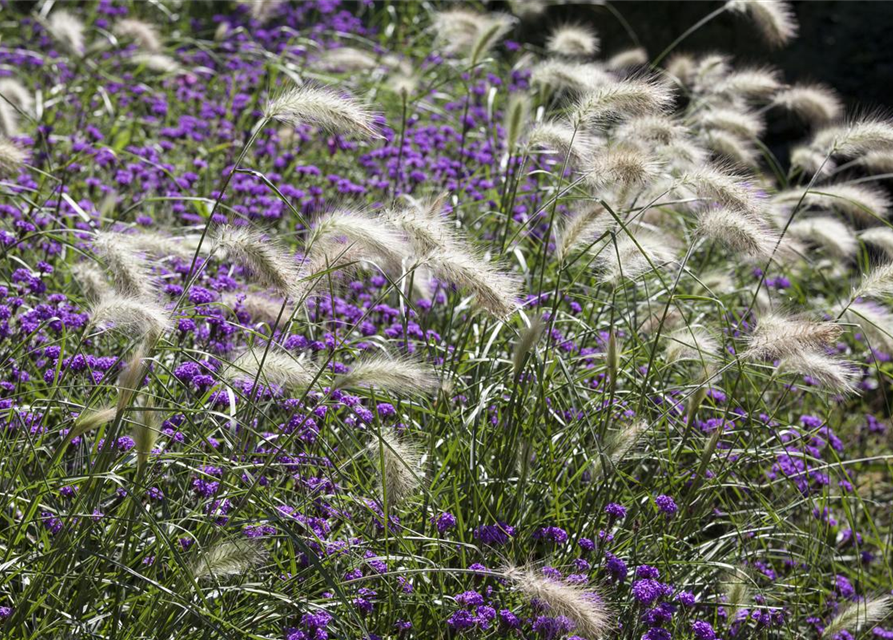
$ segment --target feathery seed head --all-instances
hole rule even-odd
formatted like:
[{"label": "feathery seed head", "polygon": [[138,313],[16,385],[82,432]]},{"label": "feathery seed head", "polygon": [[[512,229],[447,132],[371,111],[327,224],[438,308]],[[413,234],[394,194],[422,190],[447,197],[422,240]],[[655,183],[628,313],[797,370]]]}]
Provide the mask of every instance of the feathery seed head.
[{"label": "feathery seed head", "polygon": [[887,594],[855,601],[843,605],[837,614],[824,629],[822,633],[822,638],[833,638],[842,631],[850,629],[857,631],[863,628],[883,621],[890,613],[893,608],[893,598]]},{"label": "feathery seed head", "polygon": [[120,38],[133,40],[140,48],[148,52],[156,53],[160,52],[162,47],[160,36],[155,26],[147,22],[138,19],[126,18],[117,21],[114,26],[113,30],[116,36]]},{"label": "feathery seed head", "polygon": [[625,232],[616,236],[616,241],[607,245],[599,254],[596,259],[596,263],[601,267],[600,281],[617,285],[622,279],[634,280],[654,269],[659,269],[675,259],[673,248],[667,245],[665,240],[651,233],[641,232],[635,235],[635,241]]},{"label": "feathery seed head", "polygon": [[382,502],[393,508],[404,501],[418,490],[421,485],[421,451],[406,437],[400,437],[392,430],[382,428],[380,435],[380,441],[371,443],[369,452],[381,476],[382,495]]},{"label": "feathery seed head", "polygon": [[110,328],[125,333],[132,339],[145,339],[150,342],[158,338],[170,327],[171,321],[170,315],[163,307],[144,298],[136,298],[113,294],[97,301],[91,308],[91,322],[93,326]]},{"label": "feathery seed head", "polygon": [[837,219],[829,216],[817,216],[797,220],[789,225],[788,233],[799,240],[820,246],[830,254],[838,258],[850,258],[855,255],[858,247],[855,235],[849,226]]},{"label": "feathery seed head", "polygon": [[533,350],[540,339],[546,327],[541,318],[537,317],[532,320],[529,326],[526,326],[521,332],[519,337],[514,346],[512,359],[513,365],[513,375],[517,379],[521,372],[528,355]]},{"label": "feathery seed head", "polygon": [[749,16],[756,24],[766,42],[773,46],[782,46],[797,36],[798,25],[793,11],[789,4],[782,0],[728,0],[726,6],[731,11]]},{"label": "feathery seed head", "polygon": [[685,128],[675,120],[667,116],[661,115],[648,115],[632,118],[618,126],[614,132],[615,139],[625,141],[640,141],[647,142],[657,145],[666,145],[675,139],[683,137],[685,133]]},{"label": "feathery seed head", "polygon": [[816,133],[810,146],[824,152],[847,157],[856,157],[872,151],[887,151],[893,149],[893,121],[885,118],[874,116],[868,116],[843,125],[834,125],[821,130]]},{"label": "feathery seed head", "polygon": [[486,53],[490,51],[496,44],[500,40],[510,31],[514,23],[514,19],[510,16],[505,14],[490,14],[486,25],[479,28],[478,34],[472,45],[469,55],[469,61],[472,67],[479,63]]},{"label": "feathery seed head", "polygon": [[624,80],[616,81],[593,91],[587,92],[576,101],[571,110],[571,119],[578,129],[587,126],[600,126],[606,121],[658,113],[662,112],[672,104],[674,98],[669,86],[652,78],[631,78]]},{"label": "feathery seed head", "polygon": [[86,411],[78,416],[73,427],[66,437],[71,440],[91,430],[114,420],[117,414],[117,408],[114,406],[107,406],[96,410]]},{"label": "feathery seed head", "polygon": [[874,173],[893,173],[893,149],[889,150],[871,151],[858,159],[858,164],[863,167],[869,172]]},{"label": "feathery seed head", "polygon": [[468,291],[475,296],[475,303],[495,317],[504,319],[514,313],[518,306],[519,284],[513,277],[493,264],[482,259],[462,248],[455,248],[432,252],[426,262],[438,279]]},{"label": "feathery seed head", "polygon": [[695,115],[698,124],[708,129],[718,129],[748,139],[761,137],[765,129],[764,119],[750,111],[725,107],[719,107],[702,111]]},{"label": "feathery seed head", "polygon": [[140,257],[135,255],[127,236],[121,233],[104,231],[97,233],[94,237],[92,243],[94,249],[103,259],[112,276],[115,290],[124,296],[138,298],[152,298],[152,287],[148,264]]},{"label": "feathery seed head", "polygon": [[711,93],[728,96],[734,98],[738,97],[748,99],[761,100],[770,98],[783,87],[777,70],[768,68],[740,69],[729,73],[714,86]]},{"label": "feathery seed head", "polygon": [[387,268],[399,269],[403,259],[411,255],[410,247],[403,235],[389,221],[386,217],[376,217],[360,211],[339,210],[324,215],[317,221],[310,247],[311,259],[321,253],[336,256],[349,246],[354,249],[364,259],[372,261],[382,261]]},{"label": "feathery seed head", "polygon": [[603,637],[608,631],[611,625],[609,611],[599,596],[578,586],[554,580],[544,576],[530,567],[521,568],[509,565],[503,569],[503,575],[520,591],[531,600],[535,600],[547,604],[551,616],[565,616],[575,623],[575,631],[586,638],[597,640]]},{"label": "feathery seed head", "polygon": [[753,143],[734,134],[723,130],[715,129],[705,132],[701,137],[704,145],[711,150],[718,156],[736,166],[751,167],[756,166],[758,162],[758,151]]},{"label": "feathery seed head", "polygon": [[265,116],[292,125],[308,124],[316,126],[333,133],[370,138],[381,138],[375,123],[375,114],[353,96],[346,96],[327,87],[305,85],[290,88],[268,104]]},{"label": "feathery seed head", "polygon": [[546,43],[547,52],[569,57],[590,57],[599,52],[599,39],[593,30],[581,25],[567,24],[554,29],[549,36]]},{"label": "feathery seed head", "polygon": [[774,197],[774,201],[779,204],[793,206],[802,200],[804,207],[830,208],[867,224],[872,224],[889,216],[891,207],[890,197],[882,189],[862,184],[853,184],[842,183],[814,187],[808,191],[804,188],[787,190],[779,193]]},{"label": "feathery seed head", "polygon": [[197,580],[213,578],[218,580],[242,575],[263,562],[266,556],[264,551],[257,542],[242,539],[227,541],[222,541],[207,549],[203,550],[191,567],[192,574]]},{"label": "feathery seed head", "polygon": [[707,166],[687,172],[681,176],[678,181],[680,185],[689,189],[699,198],[723,206],[759,219],[764,217],[762,204],[751,187],[743,178],[716,167]]},{"label": "feathery seed head", "polygon": [[597,64],[587,63],[579,63],[562,60],[551,59],[539,63],[532,69],[530,81],[532,85],[537,86],[547,87],[555,91],[567,91],[575,93],[582,93],[596,90],[600,87],[615,81],[606,70]]},{"label": "feathery seed head", "polygon": [[617,146],[599,153],[595,156],[591,172],[588,181],[593,187],[600,188],[607,185],[618,184],[625,188],[636,186],[645,186],[659,177],[662,165],[648,155],[634,148]]},{"label": "feathery seed head", "polygon": [[610,57],[606,62],[606,66],[609,70],[616,71],[647,65],[649,60],[647,51],[641,47],[634,48],[619,52]]},{"label": "feathery seed head", "polygon": [[368,52],[352,47],[340,47],[324,51],[320,57],[320,62],[326,71],[339,71],[343,72],[356,71],[368,71],[378,68],[382,63],[378,60],[376,56]]},{"label": "feathery seed head", "polygon": [[[0,83],[0,104],[3,104],[7,101],[23,112],[28,113],[32,113],[34,108],[34,98],[29,90],[18,80],[14,78],[1,78]],[[14,135],[8,133],[6,135]]]},{"label": "feathery seed head", "polygon": [[543,15],[549,5],[546,0],[508,0],[508,4],[512,12],[521,19],[532,19]]},{"label": "feathery seed head", "polygon": [[141,66],[151,71],[158,73],[178,73],[183,69],[178,62],[172,57],[162,53],[140,52],[130,57],[130,62],[136,66]]},{"label": "feathery seed head", "polygon": [[883,348],[887,350],[893,348],[893,314],[885,307],[871,300],[855,301],[848,305],[842,303],[833,312],[841,313],[844,320],[857,326],[860,333],[867,337],[872,348]]},{"label": "feathery seed head", "polygon": [[235,227],[226,225],[219,228],[215,238],[216,246],[225,251],[227,258],[244,266],[259,280],[262,285],[274,288],[282,295],[296,297],[300,272],[297,264],[284,249],[267,239],[260,233],[246,227]]},{"label": "feathery seed head", "polygon": [[374,355],[356,362],[348,373],[338,376],[332,383],[332,389],[341,389],[367,387],[389,392],[405,394],[423,394],[435,391],[439,385],[438,378],[429,366],[403,359],[394,359],[380,355]]},{"label": "feathery seed head", "polygon": [[855,291],[853,295],[854,298],[863,297],[875,297],[888,295],[893,293],[893,262],[890,262],[874,267],[869,273],[864,276],[859,286]]},{"label": "feathery seed head", "polygon": [[786,372],[792,372],[809,378],[820,386],[835,392],[845,394],[855,392],[856,371],[853,366],[839,359],[824,353],[812,351],[804,351],[786,356],[779,360],[779,370]]},{"label": "feathery seed head", "polygon": [[236,379],[253,381],[258,378],[261,383],[273,384],[290,391],[308,388],[313,382],[316,375],[315,370],[305,362],[294,357],[289,353],[283,350],[271,347],[268,351],[263,348],[250,349],[242,354],[228,367],[224,371],[224,377],[230,380]]},{"label": "feathery seed head", "polygon": [[886,253],[888,257],[893,258],[893,228],[877,226],[869,228],[862,231],[858,234],[859,239],[866,243],[881,249]]},{"label": "feathery seed head", "polygon": [[738,211],[734,211],[724,208],[710,209],[698,216],[698,233],[703,236],[720,242],[730,249],[754,258],[767,259],[775,248],[777,237],[770,231],[768,227],[757,220]]},{"label": "feathery seed head", "polygon": [[832,322],[818,322],[795,317],[786,317],[772,312],[759,317],[756,329],[748,340],[748,347],[741,356],[746,359],[755,360],[770,359],[801,355],[806,352],[819,352],[833,345],[842,334],[842,326]]},{"label": "feathery seed head", "polygon": [[86,299],[91,302],[95,302],[102,298],[111,294],[112,288],[107,281],[103,272],[92,263],[88,262],[84,262],[74,265],[71,269],[73,279],[82,290]]},{"label": "feathery seed head", "polygon": [[540,123],[535,126],[528,137],[526,144],[531,148],[543,148],[563,158],[567,157],[574,165],[581,166],[591,157],[596,143],[587,133],[577,130],[562,121],[553,120]]},{"label": "feathery seed head", "polygon": [[59,9],[52,12],[47,21],[47,29],[54,39],[70,53],[80,56],[84,53],[85,43],[85,26],[80,19],[65,9]]},{"label": "feathery seed head", "polygon": [[26,153],[21,149],[10,141],[0,136],[0,171],[11,174],[21,168],[27,157]]},{"label": "feathery seed head", "polygon": [[667,62],[665,69],[666,73],[674,78],[684,87],[691,86],[695,79],[697,72],[698,63],[691,55],[683,53],[675,53]]},{"label": "feathery seed head", "polygon": [[779,92],[774,97],[772,103],[793,113],[813,126],[820,125],[837,119],[843,113],[843,104],[837,95],[829,88],[819,84],[797,84]]},{"label": "feathery seed head", "polygon": [[593,242],[615,224],[613,218],[607,214],[606,210],[601,204],[595,203],[584,207],[578,210],[570,217],[565,222],[558,233],[556,248],[556,255],[563,260],[576,248]]},{"label": "feathery seed head", "polygon": [[448,193],[443,193],[437,197],[421,201],[411,202],[408,206],[388,212],[387,220],[405,234],[415,256],[419,258],[423,258],[438,250],[454,250],[461,245],[455,231],[442,212]]}]

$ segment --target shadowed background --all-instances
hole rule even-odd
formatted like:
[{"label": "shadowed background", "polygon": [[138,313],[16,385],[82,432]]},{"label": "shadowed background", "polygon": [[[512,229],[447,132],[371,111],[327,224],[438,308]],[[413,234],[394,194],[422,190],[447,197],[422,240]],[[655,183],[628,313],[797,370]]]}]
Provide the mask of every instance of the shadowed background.
[{"label": "shadowed background", "polygon": [[[729,14],[721,15],[700,29],[679,46],[677,51],[693,53],[719,51],[733,55],[739,63],[771,64],[782,69],[787,80],[824,82],[837,90],[848,106],[859,104],[864,108],[893,106],[893,49],[889,34],[893,21],[893,2],[877,1],[829,0],[793,2],[800,28],[799,36],[785,48],[772,49],[765,46],[751,20]],[[613,5],[626,19],[651,57],[655,57],[680,34],[719,6],[720,2],[700,1],[676,1],[620,0]],[[601,39],[604,58],[635,45],[607,7],[592,4],[578,3],[549,7],[544,18],[525,21],[522,27],[524,36],[532,41],[544,41],[552,27],[568,22],[580,22],[594,26]]]}]

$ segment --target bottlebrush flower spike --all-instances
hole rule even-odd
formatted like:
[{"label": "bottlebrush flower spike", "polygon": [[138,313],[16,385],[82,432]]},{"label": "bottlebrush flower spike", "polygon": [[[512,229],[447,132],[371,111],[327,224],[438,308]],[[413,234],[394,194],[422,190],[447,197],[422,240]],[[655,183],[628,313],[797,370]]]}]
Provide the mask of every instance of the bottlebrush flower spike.
[{"label": "bottlebrush flower spike", "polygon": [[563,161],[565,157],[574,165],[581,167],[591,158],[595,147],[595,141],[586,132],[578,130],[563,121],[554,120],[541,123],[534,127],[527,140],[527,146],[531,148],[542,148],[556,154]]},{"label": "bottlebrush flower spike", "polygon": [[581,128],[604,125],[605,121],[659,113],[668,108],[673,102],[674,98],[669,86],[652,78],[634,78],[614,82],[593,91],[587,92],[578,99],[571,108],[571,120],[577,128]]},{"label": "bottlebrush flower spike", "polygon": [[627,70],[634,67],[643,67],[648,64],[649,59],[647,51],[641,47],[630,49],[616,53],[607,60],[605,64],[607,68],[613,71],[618,71]]},{"label": "bottlebrush flower spike", "polygon": [[890,614],[893,607],[893,598],[887,594],[879,596],[856,601],[844,604],[837,614],[825,628],[822,633],[822,638],[832,638],[844,630],[851,630],[856,631],[870,625],[881,622]]},{"label": "bottlebrush flower spike", "polygon": [[845,124],[829,126],[816,132],[810,146],[820,152],[848,157],[857,157],[872,151],[888,151],[893,149],[893,120],[877,116],[867,116]]},{"label": "bottlebrush flower spike", "polygon": [[814,187],[808,191],[804,188],[792,189],[780,192],[774,196],[772,201],[792,207],[802,200],[802,206],[835,210],[867,224],[876,224],[878,220],[886,219],[891,214],[891,201],[886,192],[879,188],[863,184],[854,184],[842,183],[840,184],[822,185]]},{"label": "bottlebrush flower spike", "polygon": [[602,86],[616,81],[606,70],[596,64],[572,62],[563,60],[547,60],[537,64],[532,70],[530,81],[532,85],[546,87],[556,91],[569,91],[575,93],[581,93],[595,90]]},{"label": "bottlebrush flower spike", "polygon": [[813,126],[823,125],[840,117],[843,112],[843,104],[835,92],[826,86],[818,84],[795,84],[789,88],[781,91],[774,96],[772,104],[788,110]]},{"label": "bottlebrush flower spike", "polygon": [[521,137],[523,129],[527,126],[530,112],[531,104],[530,98],[523,94],[511,94],[505,112],[506,149],[511,153],[514,151]]},{"label": "bottlebrush flower spike", "polygon": [[893,348],[893,314],[885,307],[871,300],[853,302],[848,305],[841,304],[833,312],[842,314],[844,320],[857,326],[858,330],[868,338],[868,343],[875,348],[883,348],[888,350]]},{"label": "bottlebrush flower spike", "polygon": [[644,274],[663,267],[674,260],[674,251],[665,240],[653,234],[642,232],[635,234],[635,241],[625,232],[621,232],[616,237],[616,242],[609,243],[599,254],[595,261],[601,268],[600,281],[617,285],[622,279],[633,280]]},{"label": "bottlebrush flower spike", "polygon": [[337,377],[332,384],[333,389],[345,389],[367,387],[396,393],[411,394],[423,394],[435,391],[439,386],[439,381],[433,370],[426,365],[403,359],[394,359],[380,355],[364,357],[353,365],[350,371]]},{"label": "bottlebrush flower spike", "polygon": [[725,208],[711,208],[698,215],[698,223],[697,230],[700,235],[717,241],[734,251],[759,259],[767,259],[772,253],[778,241],[778,235],[773,233],[767,225],[758,220],[739,211],[735,211]]},{"label": "bottlebrush flower spike", "polygon": [[594,640],[601,638],[609,631],[611,624],[611,616],[602,599],[595,593],[578,586],[547,578],[528,566],[522,568],[509,565],[503,569],[502,573],[509,582],[531,600],[541,602],[547,605],[549,614],[556,617],[565,616],[575,623],[575,631],[582,636]]},{"label": "bottlebrush flower spike", "polygon": [[482,308],[497,318],[505,319],[517,310],[520,292],[517,280],[491,263],[484,261],[463,248],[454,248],[432,253],[425,262],[437,278],[472,293],[475,297],[475,302]]},{"label": "bottlebrush flower spike", "polygon": [[115,290],[123,296],[134,298],[143,298],[150,299],[152,295],[152,283],[148,265],[142,258],[135,254],[127,238],[124,234],[113,232],[99,232],[94,237],[92,243],[94,249],[102,258],[113,279]]},{"label": "bottlebrush flower spike", "polygon": [[249,540],[240,539],[236,540],[219,542],[208,549],[202,551],[200,555],[191,566],[192,575],[198,580],[212,578],[219,580],[244,574],[262,563],[266,559],[266,554],[259,544]]},{"label": "bottlebrush flower spike", "polygon": [[215,239],[216,246],[224,250],[227,258],[241,264],[251,271],[262,285],[274,288],[281,294],[286,296],[297,297],[300,272],[298,265],[285,250],[256,231],[246,228],[240,228],[227,225],[222,227],[217,231]]},{"label": "bottlebrush flower spike", "polygon": [[722,206],[741,212],[758,219],[762,219],[764,215],[763,207],[755,192],[743,178],[719,168],[709,166],[687,172],[679,177],[678,183],[694,192],[696,196],[710,203],[714,202]]},{"label": "bottlebrush flower spike", "polygon": [[134,298],[114,294],[100,300],[90,308],[91,322],[94,326],[109,327],[126,334],[130,339],[137,340],[146,339],[151,341],[161,336],[171,325],[170,314],[162,307],[143,298]]},{"label": "bottlebrush flower spike", "polygon": [[649,154],[632,147],[617,146],[594,154],[591,170],[587,178],[587,182],[594,190],[599,190],[608,186],[616,186],[624,193],[633,187],[643,187],[660,177],[663,165]]},{"label": "bottlebrush flower spike", "polygon": [[828,216],[817,216],[798,220],[789,225],[788,234],[800,240],[819,246],[832,255],[839,258],[849,258],[854,257],[859,247],[855,235],[850,227],[836,218]]},{"label": "bottlebrush flower spike", "polygon": [[117,37],[135,42],[139,48],[147,52],[156,53],[160,52],[162,48],[161,38],[156,27],[152,24],[138,19],[126,18],[118,21],[114,24],[113,31]]},{"label": "bottlebrush flower spike", "polygon": [[862,282],[852,295],[855,297],[871,297],[884,296],[893,293],[893,261],[888,263],[874,267],[869,273],[864,276]]},{"label": "bottlebrush flower spike", "polygon": [[325,70],[332,71],[339,71],[343,72],[352,71],[367,71],[375,69],[383,64],[374,54],[352,47],[338,47],[340,48],[329,49],[323,52],[320,57],[319,61]]},{"label": "bottlebrush flower spike", "polygon": [[778,366],[780,371],[796,373],[807,377],[820,386],[835,392],[845,394],[855,392],[856,371],[853,366],[839,359],[826,354],[812,351],[805,351],[780,358]]},{"label": "bottlebrush flower spike", "polygon": [[85,28],[83,22],[69,11],[62,9],[54,10],[47,20],[47,29],[55,40],[70,53],[77,55],[83,55],[85,47]]},{"label": "bottlebrush flower spike", "polygon": [[0,82],[0,135],[9,137],[19,135],[19,111],[28,114],[32,113],[34,101],[29,91],[17,80],[13,78],[2,78]]},{"label": "bottlebrush flower spike", "polygon": [[305,362],[278,348],[272,347],[267,351],[262,347],[250,349],[241,355],[228,367],[224,371],[224,377],[230,380],[238,379],[252,381],[258,378],[261,383],[273,384],[289,391],[304,389],[308,388],[313,382],[316,376],[316,370]]},{"label": "bottlebrush flower spike", "polygon": [[480,28],[476,38],[473,43],[469,55],[469,64],[473,67],[479,63],[485,54],[491,50],[496,44],[501,39],[511,30],[514,21],[512,17],[504,14],[491,14],[488,18],[488,24]]},{"label": "bottlebrush flower spike", "polygon": [[594,31],[582,25],[566,24],[553,30],[546,41],[546,48],[548,52],[567,57],[592,57],[599,51],[599,39]]},{"label": "bottlebrush flower spike", "polygon": [[737,70],[727,74],[712,87],[711,93],[726,97],[756,100],[768,100],[784,86],[779,78],[779,73],[776,69],[768,68],[754,68]]},{"label": "bottlebrush flower spike", "polygon": [[409,205],[388,212],[385,219],[405,234],[415,256],[419,258],[424,258],[437,251],[453,251],[462,246],[454,225],[441,213],[448,194],[443,193],[436,197],[420,201],[412,200]]},{"label": "bottlebrush flower spike", "polygon": [[759,359],[778,358],[797,355],[807,351],[820,351],[833,345],[842,334],[842,326],[831,322],[820,322],[793,317],[789,318],[781,315],[769,313],[760,317],[755,331],[748,339],[748,348],[741,354],[744,359]]},{"label": "bottlebrush flower spike", "polygon": [[7,174],[11,174],[19,170],[24,163],[27,157],[26,153],[12,142],[0,136],[0,171]]},{"label": "bottlebrush flower spike", "polygon": [[421,485],[421,451],[409,441],[406,436],[398,436],[392,429],[383,427],[380,434],[380,440],[370,444],[369,453],[380,474],[381,479],[382,501],[392,508],[400,504],[416,492]]},{"label": "bottlebrush flower spike", "polygon": [[858,235],[859,239],[865,243],[880,248],[886,253],[888,257],[893,258],[893,229],[886,227],[872,227],[861,231]]},{"label": "bottlebrush flower spike", "polygon": [[353,97],[336,91],[328,87],[304,85],[290,88],[268,104],[265,116],[295,126],[306,124],[317,126],[332,133],[371,138],[380,138],[375,121],[377,116],[366,106]]},{"label": "bottlebrush flower spike", "polygon": [[765,40],[772,46],[782,46],[797,36],[798,25],[793,11],[789,4],[781,0],[728,0],[726,6],[730,11],[748,16],[753,19]]},{"label": "bottlebrush flower spike", "polygon": [[601,204],[595,203],[586,206],[573,213],[565,222],[557,234],[556,255],[559,259],[565,259],[574,249],[594,242],[606,231],[616,224],[614,220]]},{"label": "bottlebrush flower spike", "polygon": [[384,217],[370,215],[360,211],[339,210],[324,215],[318,219],[310,244],[309,254],[312,260],[317,260],[320,254],[328,254],[330,262],[334,262],[339,254],[349,247],[353,249],[365,260],[381,262],[390,269],[399,269],[404,259],[412,254],[405,237]]}]

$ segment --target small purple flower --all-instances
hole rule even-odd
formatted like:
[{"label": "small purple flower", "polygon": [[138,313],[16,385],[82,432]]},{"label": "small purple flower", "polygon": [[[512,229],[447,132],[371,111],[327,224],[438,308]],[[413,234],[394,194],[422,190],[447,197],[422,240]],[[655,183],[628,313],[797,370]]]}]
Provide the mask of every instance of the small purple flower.
[{"label": "small purple flower", "polygon": [[455,516],[448,512],[444,512],[435,518],[432,518],[432,522],[436,527],[439,533],[442,534],[455,527],[457,522]]},{"label": "small purple flower", "polygon": [[626,508],[619,504],[615,503],[609,503],[605,508],[605,513],[609,516],[614,519],[621,519],[625,517],[627,512]]},{"label": "small purple flower", "polygon": [[716,640],[716,634],[712,626],[708,623],[704,621],[695,621],[692,625],[692,630],[697,640]]},{"label": "small purple flower", "polygon": [[662,512],[668,517],[672,517],[678,511],[678,507],[672,497],[665,495],[660,495],[655,498],[655,502],[661,512]]}]

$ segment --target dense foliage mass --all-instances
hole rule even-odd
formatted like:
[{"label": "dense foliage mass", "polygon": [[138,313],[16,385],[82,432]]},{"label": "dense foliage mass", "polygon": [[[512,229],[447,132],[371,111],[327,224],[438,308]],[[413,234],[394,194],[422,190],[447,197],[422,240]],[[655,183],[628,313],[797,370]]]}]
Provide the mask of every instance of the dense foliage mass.
[{"label": "dense foliage mass", "polygon": [[[597,639],[893,638],[886,619],[892,581],[893,503],[889,424],[893,342],[893,231],[885,182],[893,165],[893,124],[879,116],[847,117],[831,89],[787,80],[770,67],[740,67],[724,55],[684,53],[685,36],[666,52],[646,51],[622,17],[622,5],[579,6],[580,24],[556,24],[547,5],[525,0],[488,12],[476,4],[281,2],[3,2],[0,11],[0,489],[0,633],[9,638],[284,638],[288,640],[475,638]],[[704,6],[705,20],[744,20],[773,47],[796,36],[797,24],[783,1],[733,0]],[[768,120],[801,127],[803,141],[777,159],[762,140]],[[596,28],[626,30],[632,49],[602,56]],[[551,27],[544,45],[519,42],[525,20]]]}]

